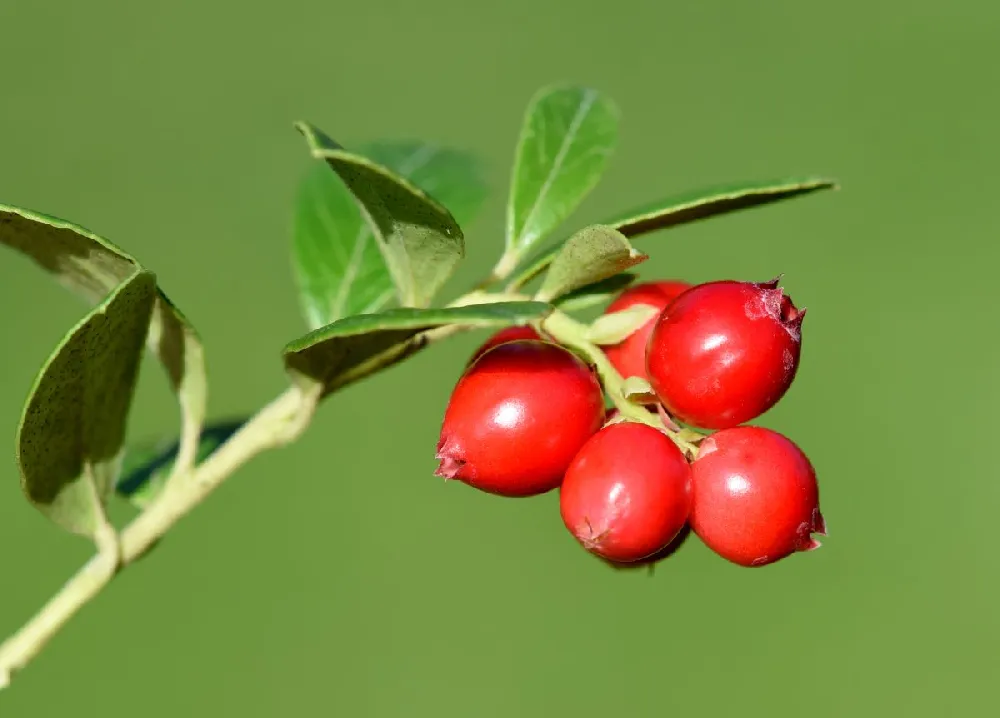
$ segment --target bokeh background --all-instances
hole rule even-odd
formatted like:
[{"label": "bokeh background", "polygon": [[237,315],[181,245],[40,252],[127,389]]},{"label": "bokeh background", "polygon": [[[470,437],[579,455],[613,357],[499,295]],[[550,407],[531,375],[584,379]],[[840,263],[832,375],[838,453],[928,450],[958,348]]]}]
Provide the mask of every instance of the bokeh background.
[{"label": "bokeh background", "polygon": [[[251,412],[284,388],[279,348],[302,332],[288,250],[293,190],[309,159],[291,122],[307,118],[349,145],[371,139],[420,137],[474,150],[489,162],[493,199],[467,234],[470,257],[452,289],[469,284],[490,266],[499,248],[510,159],[525,104],[538,86],[560,80],[594,85],[619,101],[623,139],[606,178],[570,226],[670,193],[712,183],[816,173],[835,176],[844,188],[648,237],[643,277],[767,279],[781,272],[796,303],[809,307],[801,372],[790,394],[759,422],[792,436],[813,458],[831,531],[822,550],[755,571],[728,565],[694,539],[653,574],[608,570],[577,547],[559,522],[557,496],[502,501],[432,477],[435,442],[449,391],[481,334],[458,338],[330,399],[300,444],[256,459],[72,622],[0,699],[4,716],[94,715],[588,716],[932,716],[992,712],[1000,636],[995,546],[1000,335],[995,327],[1000,102],[995,94],[1000,6],[981,1],[699,2],[509,0],[505,3],[425,2],[129,3],[1,2],[0,199],[79,222],[121,244],[148,265],[207,340],[213,417]],[[42,360],[85,307],[18,255],[0,256],[0,435],[13,438],[21,403]],[[54,528],[20,497],[12,443],[0,476],[0,634],[12,633],[88,556],[89,545]],[[130,433],[137,440],[174,432],[177,413],[158,366],[146,362]]]}]

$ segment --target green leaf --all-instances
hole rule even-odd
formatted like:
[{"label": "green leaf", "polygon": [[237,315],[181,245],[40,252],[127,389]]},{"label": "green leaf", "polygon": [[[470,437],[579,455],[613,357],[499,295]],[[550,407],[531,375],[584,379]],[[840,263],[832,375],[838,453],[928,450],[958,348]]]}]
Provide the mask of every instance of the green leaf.
[{"label": "green leaf", "polygon": [[799,178],[744,184],[735,184],[690,192],[665,200],[654,202],[622,214],[608,224],[616,228],[629,238],[670,227],[738,210],[770,204],[782,200],[836,187],[836,182],[823,178]]},{"label": "green leaf", "polygon": [[381,368],[402,360],[423,347],[427,340],[420,334],[435,328],[453,325],[473,328],[523,325],[546,316],[552,309],[550,304],[530,302],[508,302],[439,309],[393,309],[377,314],[348,317],[311,332],[286,346],[284,352],[286,368],[297,380],[322,384],[326,393],[350,383],[375,367]]},{"label": "green leaf", "polygon": [[296,127],[305,137],[312,156],[326,161],[350,191],[372,231],[394,283],[400,303],[405,306],[426,307],[448,279],[464,256],[464,237],[461,229],[449,210],[418,187],[385,167],[361,155],[348,152],[320,131],[306,123],[297,123]]},{"label": "green leaf", "polygon": [[507,255],[516,260],[549,234],[571,214],[598,182],[617,143],[619,114],[613,102],[596,91],[585,87],[559,86],[544,88],[532,98],[526,112],[516,152],[507,213],[506,242]]},{"label": "green leaf", "polygon": [[[142,268],[136,260],[109,241],[78,225],[25,209],[0,204],[0,242],[28,256],[44,269],[53,274],[60,283],[80,295],[92,304],[102,301],[108,294]],[[192,325],[162,291],[157,289],[156,303],[147,338],[148,346],[162,363],[180,404],[183,423],[183,459],[188,462],[193,456],[199,429],[204,417],[206,398],[206,377],[202,344]]]},{"label": "green leaf", "polygon": [[28,256],[44,269],[53,274],[59,283],[75,292],[92,304],[101,301],[116,287],[136,273],[139,266],[135,259],[110,242],[83,228],[68,222],[36,212],[0,204],[0,242]]},{"label": "green leaf", "polygon": [[581,287],[606,279],[646,260],[648,256],[637,252],[621,233],[612,228],[600,225],[593,225],[580,230],[565,242],[551,264],[547,275],[535,298],[541,301],[550,301]]},{"label": "green leaf", "polygon": [[[169,442],[160,441],[153,444],[143,444],[128,448],[125,453],[120,478],[116,485],[116,493],[125,498],[139,509],[145,509],[160,493],[177,457],[181,444],[177,439]],[[207,425],[202,429],[197,446],[196,461],[200,463],[206,459],[222,444],[241,428],[248,418],[244,417],[239,419],[215,422]]]},{"label": "green leaf", "polygon": [[106,300],[97,306],[68,334],[43,367],[27,400],[17,432],[17,459],[22,479],[22,488],[29,500],[55,523],[72,532],[97,539],[106,522],[103,508],[119,471],[125,431],[144,344],[156,297],[155,276],[142,270],[117,287]]},{"label": "green leaf", "polygon": [[635,273],[622,272],[606,279],[579,288],[557,299],[554,303],[560,310],[567,312],[574,312],[608,303],[632,284],[638,277]]},{"label": "green leaf", "polygon": [[[293,231],[293,259],[302,304],[309,328],[314,329],[346,316],[375,312],[384,307],[395,295],[393,282],[379,246],[352,195],[326,162],[316,162],[309,167],[299,187]],[[486,185],[479,162],[470,154],[421,142],[375,142],[362,148],[361,154],[413,183],[448,208],[463,227],[475,218],[486,196]]]},{"label": "green leaf", "polygon": [[654,306],[643,304],[635,304],[623,310],[601,315],[587,328],[587,339],[592,343],[603,346],[619,344],[658,315],[661,310]]},{"label": "green leaf", "polygon": [[[738,210],[760,206],[826,189],[836,189],[836,183],[829,179],[817,178],[801,178],[729,185],[721,187],[705,188],[648,204],[644,207],[623,213],[611,220],[602,223],[618,230],[629,239],[655,231]],[[559,252],[560,247],[556,246],[541,253],[527,264],[511,282],[511,289],[522,287],[545,270]]]}]

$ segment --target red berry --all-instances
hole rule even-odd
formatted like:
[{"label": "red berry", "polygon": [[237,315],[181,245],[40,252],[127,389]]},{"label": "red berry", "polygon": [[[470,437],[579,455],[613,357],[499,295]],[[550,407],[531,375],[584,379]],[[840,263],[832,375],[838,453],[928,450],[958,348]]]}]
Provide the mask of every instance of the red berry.
[{"label": "red berry", "polygon": [[648,343],[646,360],[650,383],[663,403],[673,416],[694,426],[713,429],[734,427],[757,417],[775,405],[787,391],[795,376],[800,356],[801,330],[805,310],[798,310],[777,285],[778,280],[765,283],[750,283],[725,280],[698,285],[679,296],[657,319]]},{"label": "red berry", "polygon": [[[654,317],[619,344],[604,347],[605,354],[615,368],[623,377],[636,376],[646,378],[646,346],[656,321]],[[681,281],[661,281],[635,285],[622,293],[605,309],[605,314],[622,311],[638,304],[651,305],[662,311],[674,298],[692,286]]]},{"label": "red berry", "polygon": [[826,526],[819,507],[818,487],[814,470],[807,457],[795,443],[779,433],[757,426],[741,426],[720,431],[703,440],[692,467],[694,502],[690,520],[693,530],[709,548],[724,558],[742,566],[760,566],[777,561],[795,552],[813,550],[821,545],[811,534],[826,535]]},{"label": "red berry", "polygon": [[493,335],[484,343],[479,347],[470,360],[470,364],[477,360],[488,351],[498,345],[514,341],[523,340],[544,340],[532,326],[511,326],[503,329]]},{"label": "red berry", "polygon": [[455,387],[445,414],[436,456],[441,462],[435,474],[450,479],[457,479],[486,492],[506,496],[530,496],[550,491],[559,485],[568,466],[580,448],[602,425],[605,413],[602,388],[594,372],[574,354],[556,344],[538,341],[518,341],[501,344],[485,354],[467,370]]},{"label": "red berry", "polygon": [[562,519],[571,533],[588,551],[608,560],[621,563],[639,561],[664,549],[683,529],[691,507],[691,474],[688,462],[672,440],[655,428],[635,422],[625,422],[604,427],[583,446],[568,469],[560,490],[560,507]]},{"label": "red berry", "polygon": [[683,546],[691,533],[690,525],[686,522],[681,530],[669,544],[655,553],[638,561],[625,563],[601,559],[607,565],[617,570],[625,570],[646,569],[651,575],[657,566],[671,557]]}]

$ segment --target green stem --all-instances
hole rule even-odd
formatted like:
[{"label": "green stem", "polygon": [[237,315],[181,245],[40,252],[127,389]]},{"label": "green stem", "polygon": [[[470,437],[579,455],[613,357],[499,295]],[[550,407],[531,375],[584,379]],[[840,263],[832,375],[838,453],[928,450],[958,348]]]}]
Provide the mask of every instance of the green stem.
[{"label": "green stem", "polygon": [[[293,386],[261,410],[198,466],[192,466],[179,460],[161,495],[119,534],[109,525],[100,538],[98,553],[86,564],[17,632],[0,645],[0,689],[6,687],[15,673],[27,665],[74,615],[101,592],[123,568],[141,558],[182,518],[192,511],[230,476],[251,459],[264,451],[286,445],[297,439],[308,427],[320,399],[321,386]],[[500,293],[492,294],[477,288],[448,305],[453,307],[527,299],[520,295]],[[448,326],[426,333],[425,342],[436,341],[469,328]],[[377,371],[382,365],[360,368],[366,375]]]},{"label": "green stem", "polygon": [[198,505],[230,475],[252,458],[263,451],[288,444],[300,436],[309,424],[318,401],[318,392],[293,386],[257,414],[201,464],[185,475],[178,475],[152,504],[119,534],[105,537],[97,554],[73,576],[47,604],[15,634],[0,645],[0,688],[6,687],[15,673],[29,663],[73,616],[108,585],[120,569],[139,559],[171,528]]},{"label": "green stem", "polygon": [[622,392],[624,380],[601,349],[587,339],[587,327],[561,311],[556,310],[541,322],[543,329],[560,343],[583,354],[595,368],[606,390],[615,406],[623,416],[631,420],[645,424],[665,432],[683,452],[692,457],[697,454],[697,446],[666,428],[658,417],[644,407],[629,401]]}]

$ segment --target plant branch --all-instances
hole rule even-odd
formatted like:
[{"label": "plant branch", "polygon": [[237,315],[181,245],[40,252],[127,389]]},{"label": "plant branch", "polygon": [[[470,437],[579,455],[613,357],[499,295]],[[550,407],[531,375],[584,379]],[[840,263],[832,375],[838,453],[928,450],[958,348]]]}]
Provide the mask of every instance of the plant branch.
[{"label": "plant branch", "polygon": [[16,633],[0,646],[0,689],[9,684],[12,675],[29,663],[68,620],[107,586],[120,569],[139,559],[176,523],[199,504],[229,476],[260,452],[282,446],[298,438],[309,424],[319,399],[319,386],[305,388],[295,385],[266,406],[203,462],[188,474],[176,476],[150,506],[123,530],[112,548],[105,546],[79,570],[45,606]]}]

